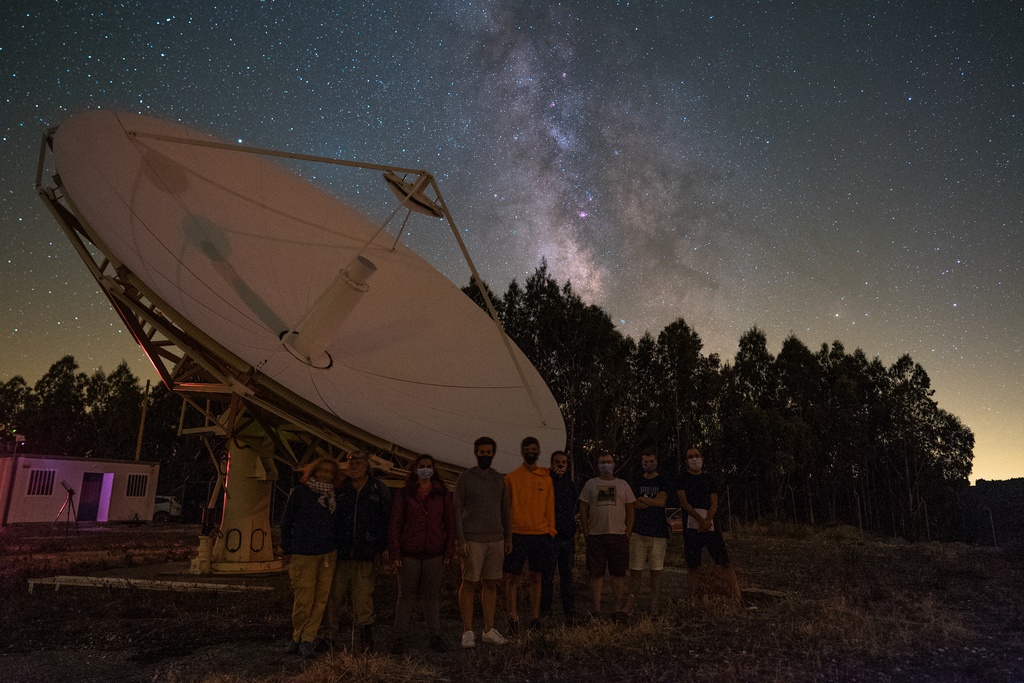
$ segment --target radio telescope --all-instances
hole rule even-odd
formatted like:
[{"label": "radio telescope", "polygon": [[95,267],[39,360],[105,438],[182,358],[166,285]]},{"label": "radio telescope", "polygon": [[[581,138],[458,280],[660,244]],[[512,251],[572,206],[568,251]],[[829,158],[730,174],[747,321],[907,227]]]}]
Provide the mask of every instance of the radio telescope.
[{"label": "radio telescope", "polygon": [[[400,464],[422,453],[431,453],[450,475],[474,463],[472,442],[485,434],[499,442],[494,466],[507,472],[518,464],[519,440],[533,434],[550,450],[565,446],[565,427],[557,404],[536,369],[504,333],[486,292],[480,287],[491,317],[443,275],[384,229],[393,218],[418,214],[446,220],[477,284],[481,281],[434,178],[426,171],[309,156],[223,143],[181,125],[133,114],[96,110],[73,116],[44,136],[36,179],[36,189],[165,383],[205,417],[203,431],[227,437],[228,457],[220,463],[225,497],[224,511],[212,558],[212,571],[261,571],[277,567],[270,538],[269,503],[278,460],[294,467],[319,455],[368,448]],[[379,224],[270,160],[274,156],[381,172],[399,207]],[[52,164],[52,184],[42,182]]]}]

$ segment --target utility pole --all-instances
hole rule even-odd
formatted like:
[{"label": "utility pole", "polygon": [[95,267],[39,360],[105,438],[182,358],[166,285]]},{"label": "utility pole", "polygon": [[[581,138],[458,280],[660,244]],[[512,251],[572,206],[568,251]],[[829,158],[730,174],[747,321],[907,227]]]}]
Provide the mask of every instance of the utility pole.
[{"label": "utility pole", "polygon": [[148,404],[148,400],[150,389],[150,380],[147,380],[146,387],[142,403],[140,423],[138,433],[135,457],[136,462],[140,461],[142,445],[143,434]]}]

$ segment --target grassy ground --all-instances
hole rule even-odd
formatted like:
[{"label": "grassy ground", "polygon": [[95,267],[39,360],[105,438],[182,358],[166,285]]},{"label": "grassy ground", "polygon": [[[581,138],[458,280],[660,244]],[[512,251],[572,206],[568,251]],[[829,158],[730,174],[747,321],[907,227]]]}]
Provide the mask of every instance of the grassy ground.
[{"label": "grassy ground", "polygon": [[[265,594],[199,594],[40,586],[29,596],[25,578],[147,562],[169,562],[189,557],[196,529],[165,526],[91,528],[65,538],[61,530],[14,528],[0,532],[0,679],[21,682],[63,681],[272,682],[317,683],[329,681],[806,681],[1024,681],[1024,558],[1019,549],[978,548],[954,544],[911,544],[864,536],[846,527],[813,533],[802,527],[743,528],[727,538],[746,600],[759,608],[741,611],[728,604],[713,572],[701,573],[706,596],[693,605],[687,599],[678,538],[674,539],[665,581],[668,610],[656,620],[641,614],[626,626],[594,621],[568,629],[556,622],[540,632],[521,635],[507,647],[460,651],[455,596],[457,577],[453,567],[445,581],[442,617],[450,652],[441,656],[412,641],[408,656],[354,655],[342,650],[309,663],[282,653],[289,636],[290,595],[283,575],[267,580],[276,590]],[[378,584],[378,641],[386,644],[395,598],[394,579],[382,576]],[[577,581],[581,609],[589,608],[583,575]]]}]

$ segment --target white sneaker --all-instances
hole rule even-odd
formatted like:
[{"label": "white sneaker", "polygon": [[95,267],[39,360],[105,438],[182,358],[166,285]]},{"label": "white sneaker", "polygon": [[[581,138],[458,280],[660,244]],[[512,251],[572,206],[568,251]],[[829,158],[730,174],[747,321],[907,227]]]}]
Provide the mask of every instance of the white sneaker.
[{"label": "white sneaker", "polygon": [[507,644],[508,640],[503,637],[496,629],[493,628],[489,631],[482,634],[481,641],[493,645],[501,646]]},{"label": "white sneaker", "polygon": [[476,639],[474,631],[465,631],[462,636],[461,643],[461,647],[467,649],[476,648]]}]

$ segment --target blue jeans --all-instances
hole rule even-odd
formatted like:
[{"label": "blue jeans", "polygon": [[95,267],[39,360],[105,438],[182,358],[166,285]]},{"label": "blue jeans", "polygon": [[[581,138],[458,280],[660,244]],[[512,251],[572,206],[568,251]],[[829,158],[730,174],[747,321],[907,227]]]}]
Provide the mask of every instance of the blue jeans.
[{"label": "blue jeans", "polygon": [[554,561],[542,575],[541,608],[542,614],[552,612],[554,578],[556,567],[560,578],[560,590],[563,612],[566,617],[574,616],[575,604],[575,594],[573,580],[573,567],[575,559],[575,544],[573,536],[563,537],[559,536],[554,539],[555,555]]}]

